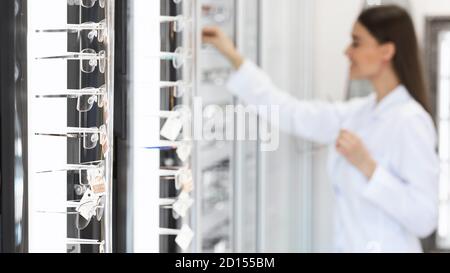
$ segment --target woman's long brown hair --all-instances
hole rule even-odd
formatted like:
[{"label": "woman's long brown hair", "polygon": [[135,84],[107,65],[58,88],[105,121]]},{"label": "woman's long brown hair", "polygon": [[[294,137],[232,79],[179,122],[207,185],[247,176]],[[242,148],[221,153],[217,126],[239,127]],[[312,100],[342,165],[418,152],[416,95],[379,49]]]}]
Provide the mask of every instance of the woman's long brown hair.
[{"label": "woman's long brown hair", "polygon": [[367,9],[361,13],[358,19],[359,22],[368,29],[371,34],[382,44],[387,43],[393,43],[396,48],[396,53],[393,60],[393,65],[401,83],[406,87],[413,98],[422,105],[423,108],[429,113],[431,113],[422,66],[420,58],[418,42],[412,19],[406,10],[396,5],[388,5],[384,6],[379,6]]}]

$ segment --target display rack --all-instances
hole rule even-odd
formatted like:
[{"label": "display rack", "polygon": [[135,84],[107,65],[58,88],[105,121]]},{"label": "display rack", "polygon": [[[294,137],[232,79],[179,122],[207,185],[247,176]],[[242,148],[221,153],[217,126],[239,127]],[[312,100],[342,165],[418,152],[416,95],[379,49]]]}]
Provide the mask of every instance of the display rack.
[{"label": "display rack", "polygon": [[195,65],[194,61],[195,51],[194,41],[195,20],[193,7],[196,1],[167,0],[153,1],[136,0],[130,2],[130,53],[129,61],[131,69],[130,88],[132,94],[131,107],[131,123],[129,127],[131,142],[130,158],[132,158],[129,179],[133,185],[131,206],[133,214],[130,224],[133,231],[131,248],[133,252],[172,252],[189,251],[194,234],[190,226],[190,211],[194,202],[191,193],[194,186],[191,161],[194,142],[191,132],[192,122],[191,107],[195,78]]},{"label": "display rack", "polygon": [[[112,184],[114,89],[114,0],[83,0],[77,1],[41,0],[28,2],[28,68],[29,170],[29,252],[63,252],[74,253],[97,252],[112,252]],[[47,15],[51,9],[52,16]]]}]

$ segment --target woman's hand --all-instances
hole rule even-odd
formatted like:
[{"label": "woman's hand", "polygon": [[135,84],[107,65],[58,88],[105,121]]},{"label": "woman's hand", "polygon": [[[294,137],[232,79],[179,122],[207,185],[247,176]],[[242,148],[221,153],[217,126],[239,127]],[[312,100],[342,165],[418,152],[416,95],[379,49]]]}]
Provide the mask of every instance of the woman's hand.
[{"label": "woman's hand", "polygon": [[337,151],[342,155],[352,164],[358,169],[370,180],[375,172],[377,165],[375,161],[370,154],[364,145],[359,137],[352,133],[346,130],[341,130],[341,131],[336,144]]},{"label": "woman's hand", "polygon": [[236,69],[239,69],[242,64],[244,63],[244,59],[239,53],[236,49],[233,41],[218,27],[212,26],[210,27],[205,27],[202,32],[202,39],[203,43],[208,43],[212,45],[218,49],[225,57],[227,57]]}]

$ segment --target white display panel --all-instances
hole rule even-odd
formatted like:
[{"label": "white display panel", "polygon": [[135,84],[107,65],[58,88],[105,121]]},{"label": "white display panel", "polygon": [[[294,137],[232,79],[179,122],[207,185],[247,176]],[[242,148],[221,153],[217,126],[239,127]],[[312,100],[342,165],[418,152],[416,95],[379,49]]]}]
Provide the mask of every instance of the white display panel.
[{"label": "white display panel", "polygon": [[[130,252],[143,252],[147,253],[189,251],[194,234],[189,226],[190,208],[194,202],[186,185],[193,183],[190,168],[191,148],[193,144],[189,126],[189,110],[185,116],[177,107],[185,106],[188,111],[193,87],[191,79],[193,71],[193,57],[195,53],[191,45],[195,23],[191,15],[191,8],[196,1],[157,0],[159,1],[136,0],[130,2],[129,24],[130,28],[129,42],[130,46],[128,63],[130,68],[130,125],[128,129],[131,142],[129,151],[130,165],[128,172],[128,179],[131,183],[131,192],[128,196],[128,207],[132,215],[128,218],[128,236],[131,240],[127,247]],[[187,116],[186,123],[179,121]],[[172,119],[172,114],[181,115]]]},{"label": "white display panel", "polygon": [[[88,6],[86,1],[80,2],[53,0],[32,0],[27,3],[28,25],[27,69],[28,81],[28,145],[29,185],[28,189],[29,235],[29,252],[75,253],[82,252],[112,252],[112,182],[113,128],[114,60],[114,1],[108,0],[91,2],[93,6]],[[86,17],[86,9],[98,9],[94,19]],[[78,16],[70,19],[74,12]],[[86,23],[92,20],[99,23]],[[68,126],[77,122],[76,126]]]},{"label": "white display panel", "polygon": [[160,107],[160,61],[158,57],[160,50],[160,40],[159,36],[160,28],[160,10],[159,1],[135,0],[130,2],[131,8],[130,20],[131,24],[131,48],[132,56],[130,56],[131,78],[131,107],[132,111],[131,118],[131,136],[132,141],[131,148],[132,168],[130,172],[132,184],[132,212],[132,225],[133,235],[131,252],[148,252],[155,253],[159,252],[159,163],[159,151],[150,151],[143,148],[158,144],[160,139],[159,134],[160,127],[159,118],[151,117],[151,115],[157,113]]},{"label": "white display panel", "polygon": [[[67,51],[67,38],[58,33],[42,36],[35,30],[59,25],[65,25],[67,21],[67,1],[53,0],[30,0],[28,4],[28,95],[29,147],[29,252],[66,252],[67,215],[55,213],[42,213],[43,210],[56,211],[66,211],[66,173],[36,174],[41,170],[51,169],[66,162],[67,156],[67,139],[63,138],[52,139],[35,136],[33,132],[52,129],[48,126],[63,128],[67,126],[67,104],[59,102],[44,102],[35,98],[35,92],[66,89],[67,80],[67,66],[65,62],[43,62],[35,59],[39,57]],[[49,10],[53,10],[52,15],[48,16]]]}]

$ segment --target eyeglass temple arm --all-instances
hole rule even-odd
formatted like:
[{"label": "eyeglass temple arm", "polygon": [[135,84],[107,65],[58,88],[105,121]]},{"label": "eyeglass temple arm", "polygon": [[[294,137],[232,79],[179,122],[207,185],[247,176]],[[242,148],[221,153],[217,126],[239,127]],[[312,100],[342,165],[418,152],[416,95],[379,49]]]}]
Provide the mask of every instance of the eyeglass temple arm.
[{"label": "eyeglass temple arm", "polygon": [[68,89],[60,92],[36,93],[35,97],[38,98],[51,98],[76,97],[84,96],[93,95],[91,96],[98,95],[105,95],[106,93],[105,91],[100,89],[101,88],[94,88],[89,90],[77,89]]},{"label": "eyeglass temple arm", "polygon": [[94,60],[103,59],[104,57],[105,56],[101,56],[97,53],[76,53],[72,54],[63,55],[55,56],[51,56],[37,57],[34,59],[39,60],[51,60],[55,59],[74,60]]},{"label": "eyeglass temple arm", "polygon": [[160,235],[179,235],[181,231],[176,229],[160,228],[159,231]]}]

